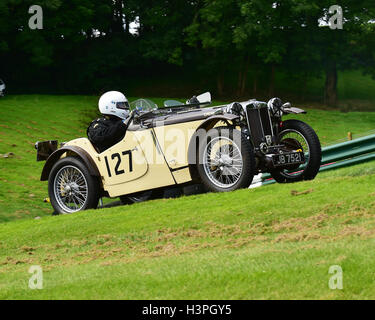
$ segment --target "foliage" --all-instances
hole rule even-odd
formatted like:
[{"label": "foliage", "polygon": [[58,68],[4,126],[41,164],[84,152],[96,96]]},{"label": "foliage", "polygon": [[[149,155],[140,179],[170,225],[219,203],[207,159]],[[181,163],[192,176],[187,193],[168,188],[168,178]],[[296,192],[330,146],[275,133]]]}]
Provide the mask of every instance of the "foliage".
[{"label": "foliage", "polygon": [[[154,79],[158,77],[163,81],[170,79],[168,86],[175,86],[176,80],[184,81],[194,85],[197,79],[206,79],[205,86],[216,87],[216,92],[222,97],[229,93],[243,97],[248,92],[267,92],[269,97],[277,93],[276,80],[278,74],[285,73],[301,83],[301,92],[305,92],[307,84],[313,77],[325,76],[324,98],[327,104],[336,105],[338,95],[337,91],[338,75],[341,71],[356,69],[374,75],[375,66],[373,33],[375,24],[370,23],[375,11],[373,1],[344,0],[340,3],[344,13],[344,30],[332,30],[327,26],[320,26],[318,21],[328,22],[330,1],[287,0],[283,1],[265,0],[195,0],[191,1],[153,0],[138,1],[134,0],[65,0],[3,0],[0,4],[0,75],[8,84],[9,92],[97,93],[120,86],[133,87],[142,86],[145,79]],[[44,14],[44,30],[30,30],[28,26],[28,8],[33,4],[41,4]],[[131,31],[131,27],[135,22],[137,31]],[[169,87],[163,92],[171,91]]]}]

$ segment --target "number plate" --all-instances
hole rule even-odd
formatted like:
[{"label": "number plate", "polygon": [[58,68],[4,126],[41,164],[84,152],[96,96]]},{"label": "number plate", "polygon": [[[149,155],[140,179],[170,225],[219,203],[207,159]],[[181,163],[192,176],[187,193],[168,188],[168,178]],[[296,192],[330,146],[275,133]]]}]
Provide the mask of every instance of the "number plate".
[{"label": "number plate", "polygon": [[305,161],[303,152],[292,152],[290,153],[286,153],[275,155],[273,156],[273,160],[274,166],[284,166],[294,164],[301,164]]}]

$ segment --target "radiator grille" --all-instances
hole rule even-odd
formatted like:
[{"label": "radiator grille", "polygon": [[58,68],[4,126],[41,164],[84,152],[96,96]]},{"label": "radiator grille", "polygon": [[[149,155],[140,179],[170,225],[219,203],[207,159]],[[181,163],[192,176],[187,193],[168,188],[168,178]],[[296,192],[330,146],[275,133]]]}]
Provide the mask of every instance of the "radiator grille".
[{"label": "radiator grille", "polygon": [[253,142],[255,147],[259,147],[262,142],[266,142],[265,136],[270,135],[268,136],[273,136],[272,130],[269,113],[267,107],[263,107],[257,108],[250,104],[246,108],[247,115],[249,128]]},{"label": "radiator grille", "polygon": [[268,108],[262,108],[257,110],[259,110],[259,112],[263,128],[264,135],[271,135],[272,137],[272,131],[270,119]]}]

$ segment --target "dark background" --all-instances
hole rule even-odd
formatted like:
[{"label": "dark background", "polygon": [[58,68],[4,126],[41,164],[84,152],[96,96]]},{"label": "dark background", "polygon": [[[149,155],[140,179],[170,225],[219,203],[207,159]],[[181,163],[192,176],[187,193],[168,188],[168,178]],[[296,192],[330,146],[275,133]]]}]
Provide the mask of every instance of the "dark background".
[{"label": "dark background", "polygon": [[[337,88],[341,75],[346,75],[346,83],[359,80],[370,83],[375,72],[375,10],[375,1],[342,0],[338,4],[334,1],[286,0],[190,0],[63,0],[0,0],[0,77],[6,82],[8,93],[90,94],[99,94],[107,90],[122,90],[133,96],[154,96],[185,97],[210,89],[217,99],[235,99],[254,97],[268,98],[277,95],[298,101],[318,102],[327,106],[341,107]],[[344,29],[334,30],[319,23],[319,19],[329,20],[328,7],[339,4],[344,10]],[[27,23],[32,15],[28,13],[29,6],[37,4],[43,7],[43,30],[30,30]],[[359,95],[362,100],[369,100],[372,109],[373,96],[366,92]],[[131,32],[130,23],[138,21],[136,33]],[[357,94],[348,98],[359,99]]]}]

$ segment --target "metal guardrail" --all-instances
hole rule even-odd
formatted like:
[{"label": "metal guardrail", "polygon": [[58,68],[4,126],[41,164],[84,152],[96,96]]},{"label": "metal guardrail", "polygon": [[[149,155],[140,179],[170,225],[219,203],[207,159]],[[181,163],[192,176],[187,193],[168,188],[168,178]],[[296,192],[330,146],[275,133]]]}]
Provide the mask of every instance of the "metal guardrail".
[{"label": "metal guardrail", "polygon": [[326,147],[322,149],[322,165],[328,164],[330,163],[355,157],[373,152],[375,152],[375,134],[372,135],[349,141]]},{"label": "metal guardrail", "polygon": [[[340,143],[322,148],[322,162],[320,172],[335,169],[349,166],[362,163],[369,161],[375,160],[375,134],[370,135],[353,140]],[[261,180],[262,178],[262,185],[270,184],[275,182],[272,178],[270,174],[263,174]]]}]

